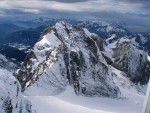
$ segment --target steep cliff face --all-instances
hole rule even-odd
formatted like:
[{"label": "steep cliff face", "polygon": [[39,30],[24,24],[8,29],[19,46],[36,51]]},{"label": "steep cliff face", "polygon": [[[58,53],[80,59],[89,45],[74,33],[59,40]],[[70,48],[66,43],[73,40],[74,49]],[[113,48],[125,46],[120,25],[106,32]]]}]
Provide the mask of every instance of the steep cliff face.
[{"label": "steep cliff face", "polygon": [[35,113],[32,111],[32,107],[31,103],[26,100],[23,96],[21,92],[21,88],[19,82],[15,79],[16,78],[12,76],[12,73],[6,70],[2,69],[0,69],[0,91],[1,89],[0,94],[0,113]]},{"label": "steep cliff face", "polygon": [[111,71],[101,52],[104,50],[103,45],[103,40],[96,35],[91,33],[86,29],[77,28],[63,22],[59,22],[54,26],[49,26],[43,33],[43,35],[39,41],[35,45],[31,53],[28,54],[25,61],[20,70],[16,74],[16,75],[22,86],[26,94],[35,95],[55,95],[60,93],[64,91],[68,85],[71,85],[77,95],[93,96],[97,96],[116,97],[119,93],[119,89],[112,80]]},{"label": "steep cliff face", "polygon": [[113,49],[114,55],[113,54],[114,60],[114,65],[113,63],[114,67],[115,67],[120,70],[126,73],[127,75],[134,83],[147,84],[150,76],[150,64],[147,58],[148,56],[148,54],[142,50],[141,50],[136,46],[130,42],[129,41],[125,41],[117,45],[116,48]]}]

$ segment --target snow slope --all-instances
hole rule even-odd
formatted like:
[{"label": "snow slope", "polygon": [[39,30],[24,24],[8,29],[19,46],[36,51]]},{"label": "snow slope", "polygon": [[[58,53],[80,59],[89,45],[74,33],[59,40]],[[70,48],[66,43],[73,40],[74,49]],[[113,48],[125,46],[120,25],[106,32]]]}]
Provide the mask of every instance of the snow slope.
[{"label": "snow slope", "polygon": [[[88,97],[77,96],[70,90],[72,89],[68,87],[68,88],[65,92],[58,96],[32,96],[26,98],[29,100],[30,100],[33,106],[33,108],[37,110],[37,113],[141,113],[142,109],[143,99],[144,101],[144,96],[134,93],[124,92],[124,96],[125,95],[131,98],[128,99],[113,99],[100,97],[96,97],[92,98]],[[135,98],[132,99],[132,96],[133,97]]]},{"label": "snow slope", "polygon": [[29,100],[30,100],[33,106],[33,108],[37,110],[37,113],[141,113],[142,111],[143,104],[145,95],[141,93],[138,90],[137,86],[130,82],[130,80],[126,77],[122,75],[122,72],[114,68],[112,68],[113,73],[117,74],[114,77],[114,78],[115,83],[117,84],[121,92],[121,97],[117,99],[100,97],[94,97],[92,98],[88,97],[78,96],[74,93],[73,89],[69,86],[68,86],[66,91],[59,95],[55,96],[33,96],[25,97]]}]

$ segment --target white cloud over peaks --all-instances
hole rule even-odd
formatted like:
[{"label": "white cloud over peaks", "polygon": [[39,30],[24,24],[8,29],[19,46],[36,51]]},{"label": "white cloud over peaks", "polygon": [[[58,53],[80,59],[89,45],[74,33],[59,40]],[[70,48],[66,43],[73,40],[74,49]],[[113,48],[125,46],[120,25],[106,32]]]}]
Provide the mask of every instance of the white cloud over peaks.
[{"label": "white cloud over peaks", "polygon": [[50,9],[54,10],[71,11],[94,12],[111,12],[128,13],[139,13],[142,6],[140,3],[136,3],[122,2],[114,0],[81,0],[81,2],[78,1],[80,0],[76,0],[79,2],[75,2],[75,0],[71,0],[68,2],[69,0],[62,0],[62,2],[60,2],[61,0],[54,1],[50,0],[1,0],[0,3],[0,9],[26,9],[22,11],[29,12],[37,13],[41,10],[50,10]]}]

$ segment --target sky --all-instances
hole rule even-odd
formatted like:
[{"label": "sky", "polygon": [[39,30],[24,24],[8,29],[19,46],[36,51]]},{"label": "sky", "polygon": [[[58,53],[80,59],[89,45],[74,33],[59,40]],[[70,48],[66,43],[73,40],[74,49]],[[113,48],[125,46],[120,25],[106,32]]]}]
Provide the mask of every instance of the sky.
[{"label": "sky", "polygon": [[26,17],[27,18],[36,17],[40,16],[40,17],[44,16],[51,17],[68,17],[77,18],[96,19],[100,19],[114,21],[122,21],[132,26],[139,26],[150,27],[150,0],[0,0],[0,18],[22,18]]}]

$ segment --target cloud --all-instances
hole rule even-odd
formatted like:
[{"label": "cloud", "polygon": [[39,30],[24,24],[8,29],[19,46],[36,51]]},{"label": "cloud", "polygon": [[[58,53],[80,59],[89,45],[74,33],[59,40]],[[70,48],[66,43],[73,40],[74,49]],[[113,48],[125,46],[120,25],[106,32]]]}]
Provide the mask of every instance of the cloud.
[{"label": "cloud", "polygon": [[0,16],[4,16],[5,15],[5,11],[0,10]]},{"label": "cloud", "polygon": [[[150,0],[121,0],[121,1],[126,2],[135,3],[139,3],[143,4],[150,3]],[[119,0],[119,1],[120,1],[120,0]]]},{"label": "cloud", "polygon": [[[143,8],[150,8],[150,0],[121,0],[123,2],[126,3],[138,4],[137,3],[142,5]],[[120,1],[120,0],[117,0],[119,1]]]},{"label": "cloud", "polygon": [[81,2],[85,2],[90,0],[44,0],[47,1],[53,1],[66,3],[72,3]]},{"label": "cloud", "polygon": [[0,0],[0,16],[24,16],[28,15],[28,17],[33,16],[40,16],[47,15],[47,16],[51,15],[54,17],[59,16],[63,17],[61,16],[67,17],[67,16],[71,17],[71,16],[75,17],[98,18],[102,18],[107,19],[105,18],[116,19],[129,19],[133,22],[137,20],[139,21],[143,21],[147,22],[150,17],[150,9],[149,4],[150,6],[150,0]]},{"label": "cloud", "polygon": [[[138,29],[141,30],[141,28],[149,28],[150,26],[149,20],[150,18],[150,10],[148,6],[149,5],[145,5],[146,3],[141,2],[138,0],[134,1],[136,2],[132,2],[129,0],[72,0],[57,0],[55,1],[49,0],[5,0],[0,0],[0,18],[6,18],[3,20],[24,19],[22,20],[37,18],[41,17],[58,18],[63,19],[63,18],[84,19],[88,19],[112,21],[119,21],[127,23],[130,27],[137,26]],[[142,1],[146,1],[148,0],[144,0]],[[79,2],[76,1],[81,1]]]},{"label": "cloud", "polygon": [[[31,11],[31,9],[41,10],[46,9],[50,9],[62,11],[71,11],[94,12],[111,12],[128,13],[139,13],[142,6],[141,4],[137,3],[133,4],[133,3],[124,2],[120,2],[116,0],[54,0],[56,1],[48,0],[32,0],[28,1],[22,0],[2,0],[4,1],[0,1],[0,8],[7,9],[17,9],[21,8],[28,9]],[[34,11],[33,12],[34,14]]]},{"label": "cloud", "polygon": [[40,10],[36,9],[22,9],[23,12],[36,13],[40,13]]}]

